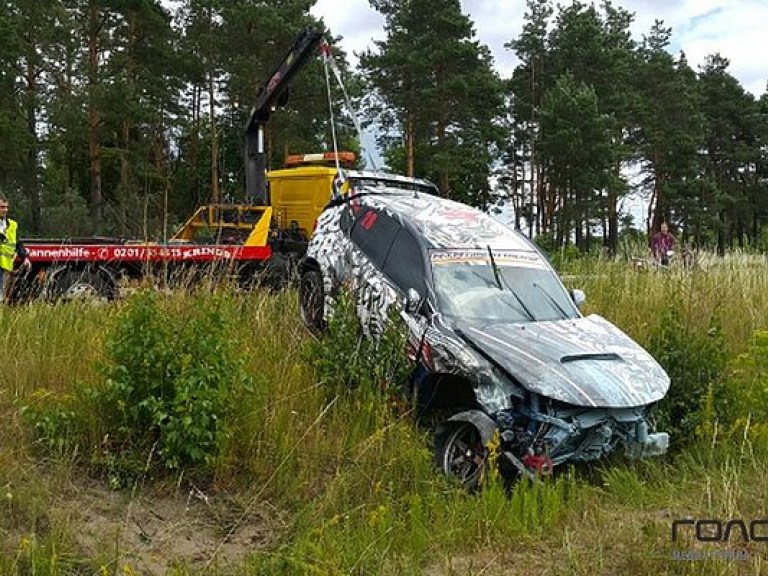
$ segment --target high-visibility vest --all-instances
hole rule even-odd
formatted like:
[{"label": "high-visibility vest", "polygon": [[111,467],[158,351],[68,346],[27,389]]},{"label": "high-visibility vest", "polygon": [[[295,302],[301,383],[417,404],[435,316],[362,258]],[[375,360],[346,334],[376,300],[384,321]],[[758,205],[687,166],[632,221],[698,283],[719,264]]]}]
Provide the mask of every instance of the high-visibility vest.
[{"label": "high-visibility vest", "polygon": [[7,226],[4,235],[0,235],[0,268],[7,271],[12,271],[15,257],[17,240],[17,228],[18,226],[16,221],[9,218],[7,220]]}]

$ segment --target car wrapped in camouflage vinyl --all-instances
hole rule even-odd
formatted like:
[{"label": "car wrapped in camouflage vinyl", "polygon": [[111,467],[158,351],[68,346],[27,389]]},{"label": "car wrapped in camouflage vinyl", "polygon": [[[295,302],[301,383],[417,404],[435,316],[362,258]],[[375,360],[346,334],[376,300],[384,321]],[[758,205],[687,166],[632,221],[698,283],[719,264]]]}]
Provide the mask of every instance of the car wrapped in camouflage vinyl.
[{"label": "car wrapped in camouflage vinyl", "polygon": [[488,442],[499,434],[502,466],[513,474],[549,473],[556,465],[596,460],[620,447],[631,457],[655,456],[667,451],[669,435],[653,431],[647,411],[665,396],[671,380],[649,353],[614,325],[598,315],[583,316],[576,305],[584,293],[567,291],[548,261],[528,239],[479,210],[429,193],[429,188],[409,190],[359,186],[348,197],[332,202],[320,217],[301,267],[299,298],[303,321],[311,329],[322,332],[342,286],[350,287],[362,328],[374,338],[388,320],[391,306],[396,306],[408,328],[409,356],[413,363],[410,385],[420,411],[436,409],[447,416],[436,432],[435,460],[445,472],[458,477],[469,489],[476,486],[485,471]]}]

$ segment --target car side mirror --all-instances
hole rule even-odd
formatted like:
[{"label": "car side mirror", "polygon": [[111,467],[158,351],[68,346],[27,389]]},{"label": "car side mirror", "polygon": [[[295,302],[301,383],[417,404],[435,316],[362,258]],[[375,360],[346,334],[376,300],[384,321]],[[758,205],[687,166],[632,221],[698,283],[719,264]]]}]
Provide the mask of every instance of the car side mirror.
[{"label": "car side mirror", "polygon": [[408,288],[406,295],[405,311],[409,314],[415,314],[419,311],[421,303],[421,297],[417,290],[413,288]]},{"label": "car side mirror", "polygon": [[586,302],[586,296],[583,290],[577,289],[572,289],[570,292],[571,297],[575,305],[579,308]]}]

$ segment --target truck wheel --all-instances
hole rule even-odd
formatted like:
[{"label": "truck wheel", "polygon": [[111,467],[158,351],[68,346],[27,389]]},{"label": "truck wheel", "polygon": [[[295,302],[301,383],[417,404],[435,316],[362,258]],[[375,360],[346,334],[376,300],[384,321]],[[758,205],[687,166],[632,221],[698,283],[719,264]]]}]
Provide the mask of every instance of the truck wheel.
[{"label": "truck wheel", "polygon": [[[16,269],[13,273],[6,274],[5,280],[6,284],[5,291],[5,303],[11,305],[22,304],[30,302],[39,297],[42,291],[42,284],[39,279],[40,270],[26,272],[20,269]],[[0,301],[2,301],[2,290],[0,290]]]},{"label": "truck wheel", "polygon": [[324,314],[324,295],[323,282],[321,274],[317,269],[310,269],[302,274],[299,286],[299,301],[301,316],[304,323],[311,331],[317,334],[323,331],[325,327]]},{"label": "truck wheel", "polygon": [[115,287],[112,279],[102,272],[88,269],[82,270],[72,270],[64,270],[54,278],[50,293],[51,297],[57,301],[84,301],[105,302],[115,298]]}]

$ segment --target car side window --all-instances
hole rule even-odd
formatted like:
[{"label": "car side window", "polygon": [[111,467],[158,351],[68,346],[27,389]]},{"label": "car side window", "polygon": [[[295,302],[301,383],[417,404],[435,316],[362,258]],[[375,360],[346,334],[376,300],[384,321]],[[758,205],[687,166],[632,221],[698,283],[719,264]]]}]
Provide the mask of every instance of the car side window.
[{"label": "car side window", "polygon": [[380,271],[382,267],[400,226],[397,222],[382,212],[368,207],[359,213],[351,232],[351,239]]},{"label": "car side window", "polygon": [[383,270],[386,275],[405,293],[411,288],[415,289],[424,297],[426,287],[425,274],[425,264],[419,244],[410,232],[401,227],[392,245]]}]

